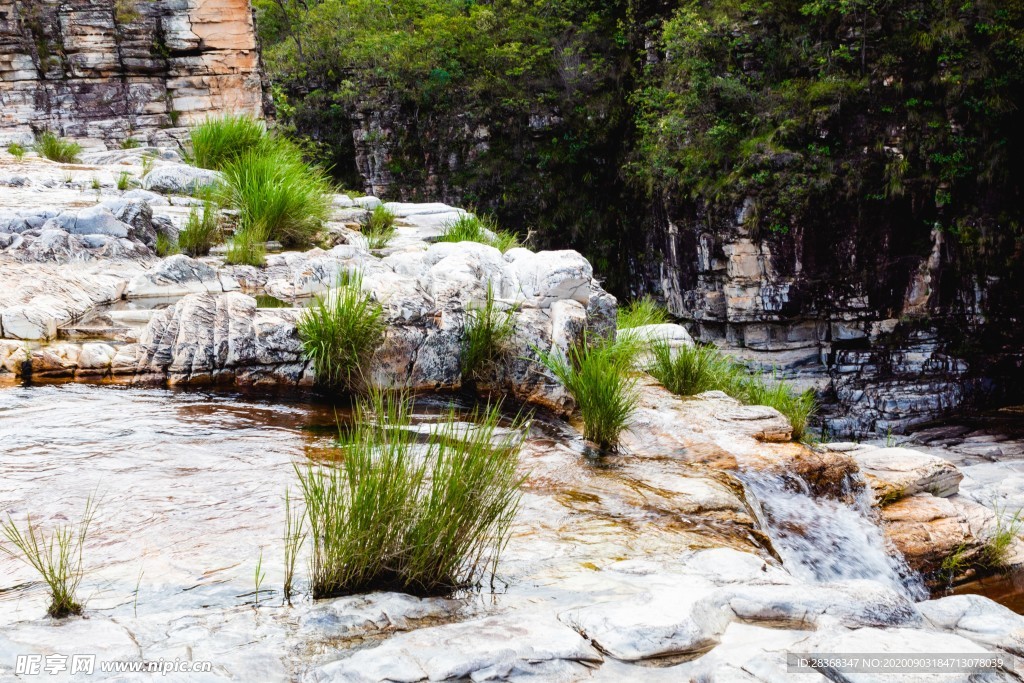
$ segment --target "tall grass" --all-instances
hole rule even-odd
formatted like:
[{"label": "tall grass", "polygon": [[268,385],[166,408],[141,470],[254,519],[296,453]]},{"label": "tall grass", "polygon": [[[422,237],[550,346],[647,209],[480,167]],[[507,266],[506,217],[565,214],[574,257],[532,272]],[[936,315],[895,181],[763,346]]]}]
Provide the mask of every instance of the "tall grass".
[{"label": "tall grass", "polygon": [[582,340],[570,346],[567,354],[536,350],[542,362],[558,379],[574,398],[584,423],[584,437],[605,450],[617,450],[621,434],[627,428],[639,402],[636,377],[632,370],[632,364],[640,350],[640,345],[631,340],[617,341],[611,338],[588,339],[585,334]]},{"label": "tall grass", "polygon": [[670,322],[670,318],[665,308],[660,305],[647,295],[631,302],[627,305],[619,308],[618,313],[618,329],[626,329],[655,324],[662,324]]},{"label": "tall grass", "polygon": [[312,545],[310,580],[314,598],[381,590],[395,590],[425,596],[446,594],[478,584],[490,568],[492,574],[509,535],[510,524],[518,507],[522,477],[516,472],[523,428],[518,419],[509,431],[499,432],[500,413],[496,407],[478,410],[469,418],[474,424],[468,431],[455,413],[449,414],[424,445],[411,428],[412,403],[407,397],[386,396],[378,392],[357,405],[354,427],[339,436],[343,456],[338,465],[311,465],[297,470],[306,507]]},{"label": "tall grass", "polygon": [[0,545],[0,551],[27,564],[37,571],[50,590],[51,602],[47,611],[50,616],[59,618],[81,613],[82,606],[77,598],[76,593],[84,574],[83,561],[83,551],[89,527],[95,515],[94,499],[90,497],[87,501],[84,513],[77,525],[63,524],[54,528],[48,535],[33,522],[30,516],[26,517],[24,529],[18,527],[9,514],[6,521],[0,523],[0,531],[14,549]]},{"label": "tall grass", "polygon": [[699,346],[672,348],[664,340],[651,345],[651,361],[646,370],[671,392],[680,395],[692,395],[713,390],[722,391],[739,400],[750,404],[772,406],[787,417],[793,428],[793,439],[802,440],[807,436],[808,425],[818,407],[812,390],[798,392],[789,383],[774,376],[769,379],[751,374],[746,366],[731,359],[712,346]]},{"label": "tall grass", "polygon": [[175,254],[180,253],[180,249],[178,243],[169,238],[166,234],[158,233],[156,239],[155,251],[156,255],[162,258]]},{"label": "tall grass", "polygon": [[296,565],[299,552],[306,538],[305,524],[306,518],[305,513],[297,510],[293,507],[290,491],[286,490],[284,500],[285,508],[284,555],[285,575],[283,589],[285,601],[290,605],[293,592],[293,585]]},{"label": "tall grass", "polygon": [[221,199],[224,204],[239,210],[239,229],[256,234],[265,234],[267,238],[279,240],[284,246],[305,246],[311,243],[331,213],[331,186],[323,172],[304,163],[297,149],[281,140],[281,144],[251,150],[232,159],[223,166],[224,182]]},{"label": "tall grass", "polygon": [[19,161],[22,161],[27,151],[25,147],[19,143],[13,142],[7,145],[7,152],[13,156]]},{"label": "tall grass", "polygon": [[202,207],[192,206],[184,228],[179,232],[178,241],[178,247],[181,252],[194,257],[208,254],[211,248],[221,242],[221,237],[218,214],[219,208],[213,199],[207,198],[202,203]]},{"label": "tall grass", "polygon": [[250,227],[251,228],[237,230],[228,246],[225,256],[225,263],[235,265],[248,265],[260,267],[264,266],[266,262],[266,244],[267,236],[260,226]]},{"label": "tall grass", "polygon": [[244,114],[236,115],[228,115],[208,119],[192,128],[189,134],[189,145],[185,157],[190,164],[203,168],[221,170],[230,162],[246,153],[261,149],[268,144],[269,135],[263,122],[252,116]]},{"label": "tall grass", "polygon": [[476,381],[484,379],[497,366],[509,357],[511,350],[510,342],[514,332],[516,310],[514,306],[500,306],[495,300],[492,283],[488,282],[485,303],[481,306],[471,306],[467,311],[463,336],[460,362],[463,377]]},{"label": "tall grass", "polygon": [[116,181],[116,186],[119,191],[127,191],[131,185],[132,175],[127,171],[121,171],[118,175]]},{"label": "tall grass", "polygon": [[1024,523],[1024,510],[1018,510],[1012,515],[1008,515],[1004,509],[996,509],[996,525],[985,541],[982,551],[981,562],[986,568],[1000,569],[1008,566],[1015,543],[1020,536]]},{"label": "tall grass", "polygon": [[392,238],[397,230],[395,226],[396,218],[395,214],[382,205],[378,205],[367,215],[362,227],[362,234],[366,237],[370,250],[384,249]]},{"label": "tall grass", "polygon": [[61,138],[47,130],[39,136],[34,145],[35,151],[42,156],[53,161],[64,163],[73,163],[78,162],[79,156],[82,151],[82,146],[76,142]]},{"label": "tall grass", "polygon": [[438,242],[458,242],[471,241],[489,245],[499,249],[503,253],[513,248],[520,246],[518,239],[514,233],[501,229],[493,218],[489,216],[480,217],[473,214],[463,214],[457,219],[447,224],[444,233],[438,238]]},{"label": "tall grass", "polygon": [[298,324],[298,331],[305,356],[313,362],[315,374],[320,384],[353,392],[363,388],[365,375],[374,353],[382,340],[385,327],[382,308],[366,293],[362,292],[362,279],[360,274],[340,281],[338,287],[321,296],[316,297],[312,305],[306,308]]}]

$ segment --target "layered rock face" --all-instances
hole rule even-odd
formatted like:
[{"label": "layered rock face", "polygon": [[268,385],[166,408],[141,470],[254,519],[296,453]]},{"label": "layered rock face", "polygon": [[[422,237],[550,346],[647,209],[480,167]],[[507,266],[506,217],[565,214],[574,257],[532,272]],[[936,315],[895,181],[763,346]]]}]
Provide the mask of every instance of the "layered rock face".
[{"label": "layered rock face", "polygon": [[235,110],[263,114],[263,92],[256,39],[249,0],[1,0],[0,5],[0,132],[6,138],[50,129],[62,135],[119,141],[136,133],[146,134],[203,119],[208,114]]}]

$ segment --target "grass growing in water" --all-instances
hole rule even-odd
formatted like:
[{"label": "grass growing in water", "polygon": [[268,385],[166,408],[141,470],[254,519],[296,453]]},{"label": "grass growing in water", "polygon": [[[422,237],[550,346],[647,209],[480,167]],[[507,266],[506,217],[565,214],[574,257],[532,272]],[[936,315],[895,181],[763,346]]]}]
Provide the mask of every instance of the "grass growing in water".
[{"label": "grass growing in water", "polygon": [[380,204],[371,211],[363,223],[362,234],[366,237],[370,250],[384,249],[397,231],[395,225],[396,219],[395,214]]},{"label": "grass growing in water", "polygon": [[42,156],[53,161],[64,163],[76,163],[82,150],[82,146],[76,142],[61,138],[47,130],[38,137],[34,146],[35,151]]},{"label": "grass growing in water", "polygon": [[297,326],[305,356],[312,361],[318,382],[325,386],[338,388],[348,391],[359,391],[364,385],[364,374],[372,360],[373,355],[383,338],[385,325],[381,306],[362,290],[362,279],[359,274],[342,280],[337,288],[317,297],[305,311]]},{"label": "grass growing in water", "polygon": [[667,311],[647,295],[631,302],[627,305],[619,308],[618,313],[618,329],[628,329],[648,325],[669,323],[670,319]]},{"label": "grass growing in water", "polygon": [[501,229],[493,218],[488,216],[480,217],[473,214],[464,214],[454,221],[445,226],[445,232],[438,238],[438,242],[457,242],[470,241],[490,245],[504,252],[521,245],[514,233]]},{"label": "grass growing in water", "polygon": [[574,398],[584,423],[584,437],[604,449],[616,451],[622,431],[626,429],[639,401],[639,393],[636,387],[637,379],[631,368],[641,346],[632,341],[619,341],[609,338],[599,338],[591,342],[585,334],[582,340],[572,345],[566,354],[536,350],[542,362],[559,380]]},{"label": "grass growing in water", "polygon": [[507,358],[511,351],[510,341],[514,332],[515,307],[511,306],[503,307],[496,303],[492,285],[489,281],[483,306],[471,306],[467,311],[461,351],[461,369],[463,377],[472,380],[483,380],[493,368]]},{"label": "grass growing in water", "polygon": [[190,149],[186,154],[186,160],[191,164],[202,168],[221,170],[230,162],[246,153],[261,149],[268,144],[269,135],[263,122],[249,115],[241,114],[210,118],[190,129]]},{"label": "grass growing in water", "polygon": [[22,161],[24,157],[27,152],[26,148],[22,144],[16,143],[10,143],[6,148],[8,153],[15,157],[18,161]]},{"label": "grass growing in water", "polygon": [[712,346],[695,346],[673,349],[665,342],[656,342],[651,346],[652,358],[646,370],[671,392],[680,395],[692,395],[713,390],[720,390],[739,400],[747,403],[774,407],[788,418],[793,428],[793,438],[801,441],[807,434],[807,427],[817,408],[813,391],[796,392],[789,383],[774,377],[770,380],[750,375],[746,366],[729,358]]},{"label": "grass growing in water", "polygon": [[267,237],[259,226],[237,230],[230,243],[225,255],[225,263],[236,265],[249,265],[259,267],[265,266],[266,260],[266,248],[265,244]]},{"label": "grass growing in water", "polygon": [[500,414],[497,408],[478,410],[469,418],[475,425],[467,431],[453,411],[439,426],[425,445],[411,428],[412,403],[407,397],[385,396],[379,392],[357,405],[355,426],[340,436],[343,457],[339,464],[297,468],[307,512],[312,544],[311,583],[314,598],[381,590],[396,590],[424,596],[445,594],[479,584],[490,568],[492,574],[509,535],[509,529],[520,499],[521,476],[516,472],[523,428],[519,419],[506,433],[499,433]]},{"label": "grass growing in water", "polygon": [[194,257],[208,254],[211,248],[221,241],[218,216],[218,205],[211,199],[207,199],[202,203],[202,208],[194,205],[191,209],[185,227],[180,231],[178,239],[178,247],[181,252]]},{"label": "grass growing in water", "polygon": [[76,593],[84,574],[83,563],[83,550],[89,527],[95,515],[94,498],[87,499],[85,511],[77,526],[67,524],[56,527],[48,535],[32,522],[32,518],[27,516],[24,529],[19,528],[8,514],[8,520],[0,523],[0,531],[14,548],[0,546],[0,550],[12,557],[26,563],[38,572],[50,590],[51,602],[48,608],[48,615],[58,618],[80,613],[83,605],[77,600]]}]

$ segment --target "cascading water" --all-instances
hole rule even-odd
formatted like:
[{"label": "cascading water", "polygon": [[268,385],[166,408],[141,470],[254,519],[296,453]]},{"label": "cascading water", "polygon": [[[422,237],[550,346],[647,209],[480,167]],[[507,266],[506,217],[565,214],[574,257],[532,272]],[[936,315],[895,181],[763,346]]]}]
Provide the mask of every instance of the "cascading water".
[{"label": "cascading water", "polygon": [[910,568],[898,552],[890,552],[886,538],[873,519],[870,503],[870,494],[866,487],[849,486],[855,502],[850,506],[839,500],[814,496],[805,482],[797,478],[786,478],[760,473],[747,473],[742,477],[758,520],[771,539],[786,568],[795,576],[807,581],[826,582],[850,579],[868,579],[889,585],[912,600],[924,600],[929,594],[920,575]]}]

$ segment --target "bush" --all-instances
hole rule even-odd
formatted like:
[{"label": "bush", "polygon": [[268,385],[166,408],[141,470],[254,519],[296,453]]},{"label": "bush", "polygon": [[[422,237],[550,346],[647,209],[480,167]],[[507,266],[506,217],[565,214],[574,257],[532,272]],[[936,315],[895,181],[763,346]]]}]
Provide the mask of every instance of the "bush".
[{"label": "bush", "polygon": [[464,379],[479,380],[483,379],[499,364],[508,357],[511,351],[510,341],[515,327],[515,307],[511,306],[500,308],[496,303],[490,281],[487,288],[486,299],[482,307],[470,307],[467,312],[461,352],[461,370]]},{"label": "bush", "polygon": [[69,524],[57,526],[49,536],[35,525],[30,517],[26,517],[25,528],[21,530],[9,515],[6,522],[0,522],[0,531],[14,549],[0,545],[0,551],[27,564],[37,571],[50,590],[51,602],[48,608],[48,615],[58,618],[80,613],[83,605],[77,600],[76,593],[84,574],[83,555],[85,540],[95,513],[94,501],[90,496],[83,515],[76,528]]},{"label": "bush", "polygon": [[600,338],[591,343],[585,334],[581,342],[573,344],[565,355],[557,351],[549,353],[537,350],[542,363],[556,376],[574,398],[584,423],[584,437],[604,449],[617,450],[619,440],[639,402],[639,393],[636,388],[637,380],[632,370],[632,364],[641,349],[634,341],[619,341],[609,338]]},{"label": "bush", "polygon": [[243,114],[210,118],[192,128],[189,133],[190,147],[186,154],[186,160],[191,164],[202,168],[221,170],[230,162],[245,154],[260,150],[269,144],[270,137],[263,122],[249,115]]},{"label": "bush", "polygon": [[317,298],[305,311],[297,326],[305,356],[312,361],[318,382],[324,386],[341,388],[347,391],[357,391],[365,386],[364,375],[376,349],[382,341],[385,327],[382,308],[367,294],[362,291],[362,277],[358,275],[342,280],[337,288]]},{"label": "bush", "polygon": [[266,250],[265,246],[266,236],[257,228],[237,230],[229,245],[225,257],[225,263],[236,265],[249,265],[259,267],[265,266],[266,260]]},{"label": "bush", "polygon": [[647,295],[631,302],[627,305],[618,309],[618,329],[628,329],[648,325],[669,323],[670,319],[667,311]]},{"label": "bush", "polygon": [[362,234],[366,237],[370,250],[385,248],[396,232],[395,224],[396,220],[395,214],[380,204],[370,212],[363,223]]},{"label": "bush", "polygon": [[48,131],[39,136],[34,146],[35,151],[42,156],[53,161],[64,163],[77,163],[83,147],[76,142],[61,138]]},{"label": "bush", "polygon": [[456,220],[446,225],[444,233],[438,238],[438,242],[459,242],[470,241],[490,245],[504,252],[521,245],[514,233],[500,229],[492,217],[486,216],[482,218],[472,214],[463,214]]},{"label": "bush", "polygon": [[647,371],[673,393],[687,396],[713,390],[722,391],[739,400],[750,404],[772,406],[787,417],[793,428],[793,439],[802,440],[807,436],[808,423],[818,408],[813,391],[796,392],[789,383],[774,377],[769,381],[759,376],[751,376],[746,366],[729,358],[712,346],[696,346],[673,349],[665,342],[656,342],[652,347],[652,359]]},{"label": "bush", "polygon": [[246,152],[226,163],[223,169],[225,183],[221,198],[224,204],[239,210],[239,226],[241,230],[266,235],[266,239],[276,239],[286,246],[305,246],[311,242],[330,214],[331,202],[331,186],[321,171],[304,163],[297,148],[282,144]]},{"label": "bush", "polygon": [[211,199],[207,198],[203,201],[202,210],[197,206],[193,206],[190,211],[185,228],[179,232],[178,247],[183,253],[194,257],[208,254],[211,248],[221,241],[218,216],[219,206]]},{"label": "bush", "polygon": [[24,157],[27,151],[25,147],[18,143],[10,143],[7,147],[7,152],[13,156],[19,161],[23,160]]},{"label": "bush", "polygon": [[475,425],[465,430],[465,418],[450,412],[424,446],[411,426],[412,403],[407,397],[394,398],[376,394],[368,402],[359,402],[351,431],[340,433],[341,464],[297,468],[313,545],[310,567],[313,598],[391,589],[422,596],[441,595],[478,585],[490,567],[492,571],[506,543],[519,500],[522,477],[516,473],[524,426],[518,418],[509,430],[499,434],[500,412],[495,408],[478,410],[469,418]]}]

